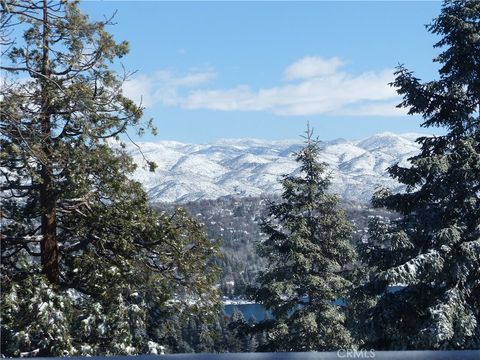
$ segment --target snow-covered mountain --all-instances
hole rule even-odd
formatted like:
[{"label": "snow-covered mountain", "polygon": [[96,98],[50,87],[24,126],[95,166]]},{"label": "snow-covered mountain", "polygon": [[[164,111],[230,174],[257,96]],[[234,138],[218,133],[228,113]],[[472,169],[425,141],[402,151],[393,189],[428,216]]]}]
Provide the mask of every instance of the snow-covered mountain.
[{"label": "snow-covered mountain", "polygon": [[[143,156],[137,148],[132,146],[129,151],[139,165],[134,177],[144,185],[152,201],[161,202],[186,202],[201,199],[211,199],[229,195],[242,196],[256,196],[281,192],[281,187],[278,181],[282,175],[296,171],[298,166],[294,159],[293,153],[302,147],[302,140],[273,141],[252,139],[226,139],[207,144],[187,144],[171,141],[149,142],[139,143]],[[340,139],[322,143],[321,160],[327,162],[331,168],[333,181],[332,190],[346,200],[369,201],[375,189],[380,186],[401,190],[398,183],[387,176],[386,168],[398,162],[403,165],[408,165],[407,159],[419,152],[419,146],[414,140],[420,135],[416,134],[403,134],[383,133],[360,140],[348,140]],[[144,157],[156,163],[158,167],[154,174],[143,168]]]}]

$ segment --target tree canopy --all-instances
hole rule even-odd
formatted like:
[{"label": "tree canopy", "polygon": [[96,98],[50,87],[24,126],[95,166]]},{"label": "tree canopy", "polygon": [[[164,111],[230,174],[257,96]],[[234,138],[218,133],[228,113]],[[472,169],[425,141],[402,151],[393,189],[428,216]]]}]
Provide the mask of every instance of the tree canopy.
[{"label": "tree canopy", "polygon": [[[371,223],[370,242],[363,250],[363,259],[373,268],[366,288],[367,311],[363,313],[366,326],[359,329],[372,345],[378,348],[450,348],[479,348],[480,341],[480,140],[480,1],[445,1],[441,13],[426,29],[442,38],[434,46],[442,51],[434,60],[440,66],[438,79],[424,83],[403,66],[398,67],[393,85],[404,100],[399,106],[408,109],[409,113],[423,116],[423,127],[441,127],[446,134],[416,139],[421,147],[420,153],[410,159],[411,167],[393,166],[388,170],[390,175],[406,187],[404,193],[393,193],[388,190],[380,190],[372,200],[375,206],[388,208],[401,214],[399,219],[390,223],[377,220]],[[392,286],[397,286],[397,291],[392,291]]]},{"label": "tree canopy", "polygon": [[[153,350],[154,344],[149,326],[152,322],[150,308],[174,306],[180,313],[187,307],[201,309],[206,314],[218,304],[215,288],[216,268],[211,261],[218,252],[218,246],[206,238],[201,225],[179,210],[172,214],[160,214],[149,207],[146,192],[130,177],[136,166],[122,146],[132,128],[140,134],[152,125],[142,122],[142,107],[122,95],[122,84],[128,74],[119,74],[112,69],[116,60],[128,53],[127,42],[117,43],[105,29],[112,21],[92,22],[80,11],[76,1],[2,1],[2,42],[6,44],[1,67],[5,75],[1,88],[0,119],[2,218],[1,275],[2,285],[2,354],[19,356],[19,352],[39,349],[41,355],[105,354],[138,353]],[[154,164],[146,163],[153,170]]]},{"label": "tree canopy", "polygon": [[258,285],[252,292],[253,299],[272,311],[273,318],[262,322],[254,327],[254,331],[265,331],[267,335],[266,344],[262,345],[262,350],[288,351],[327,351],[349,346],[351,342],[349,333],[345,326],[345,311],[341,305],[351,284],[349,279],[347,266],[354,261],[355,253],[349,241],[353,226],[346,220],[344,211],[338,208],[338,198],[327,192],[330,182],[326,164],[318,161],[320,147],[318,141],[312,138],[311,130],[307,130],[305,147],[296,154],[296,160],[300,166],[298,173],[287,175],[281,181],[283,188],[282,201],[269,206],[269,216],[264,220],[263,231],[269,237],[259,245],[259,252],[267,261],[267,267],[257,278]]}]

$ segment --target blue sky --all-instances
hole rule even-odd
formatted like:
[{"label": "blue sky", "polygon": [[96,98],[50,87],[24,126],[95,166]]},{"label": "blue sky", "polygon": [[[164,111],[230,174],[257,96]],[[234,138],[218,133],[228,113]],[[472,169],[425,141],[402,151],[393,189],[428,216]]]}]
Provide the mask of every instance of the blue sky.
[{"label": "blue sky", "polygon": [[[400,62],[415,71],[416,76],[426,80],[434,79],[438,65],[431,60],[439,52],[432,46],[437,39],[423,27],[440,13],[441,3],[437,1],[265,2],[171,2],[149,1],[85,1],[80,6],[95,20],[116,10],[115,26],[108,28],[117,40],[127,40],[130,44],[130,54],[121,60],[128,70],[137,71],[124,88],[127,95],[136,100],[143,99],[146,118],[153,117],[158,129],[157,140],[176,140],[186,142],[206,142],[221,138],[249,137],[271,139],[295,138],[304,131],[306,122],[310,122],[321,139],[360,138],[384,131],[438,133],[439,129],[421,129],[419,117],[406,116],[404,111],[394,108],[399,99],[387,83],[393,79],[393,70]],[[144,140],[155,140],[150,136],[145,136]]]}]

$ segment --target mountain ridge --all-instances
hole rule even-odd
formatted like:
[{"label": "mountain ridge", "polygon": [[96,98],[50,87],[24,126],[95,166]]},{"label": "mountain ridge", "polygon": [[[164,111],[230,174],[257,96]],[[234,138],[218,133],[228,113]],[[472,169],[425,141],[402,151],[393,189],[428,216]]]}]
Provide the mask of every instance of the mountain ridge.
[{"label": "mountain ridge", "polygon": [[[268,140],[245,138],[243,139],[221,139],[205,144],[191,144],[174,141],[144,142],[137,143],[141,150],[132,145],[127,145],[127,150],[139,166],[133,177],[144,185],[152,202],[183,203],[203,199],[213,199],[225,196],[261,196],[265,194],[277,194],[282,190],[279,181],[282,175],[298,171],[297,163],[292,155],[302,147],[303,139]],[[388,187],[395,191],[402,191],[402,186],[388,176],[386,169],[396,163],[408,166],[408,159],[418,153],[419,146],[414,139],[427,135],[410,133],[400,134],[385,132],[358,140],[337,139],[329,141],[321,141],[320,159],[329,165],[332,176],[332,191],[348,201],[368,202],[377,187]],[[158,165],[155,174],[146,170],[144,157]]]}]

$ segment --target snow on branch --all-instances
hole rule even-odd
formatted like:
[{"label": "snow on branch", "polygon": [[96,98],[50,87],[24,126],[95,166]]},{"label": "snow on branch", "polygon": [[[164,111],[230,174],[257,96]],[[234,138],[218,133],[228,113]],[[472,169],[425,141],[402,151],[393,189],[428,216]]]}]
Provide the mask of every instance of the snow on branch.
[{"label": "snow on branch", "polygon": [[444,256],[443,251],[447,252],[451,250],[445,246],[442,249],[442,253],[437,250],[431,250],[424,254],[421,254],[405,263],[404,264],[390,269],[383,273],[383,277],[391,284],[399,285],[400,284],[413,285],[428,281],[431,281],[432,278],[441,271],[444,265]]}]

